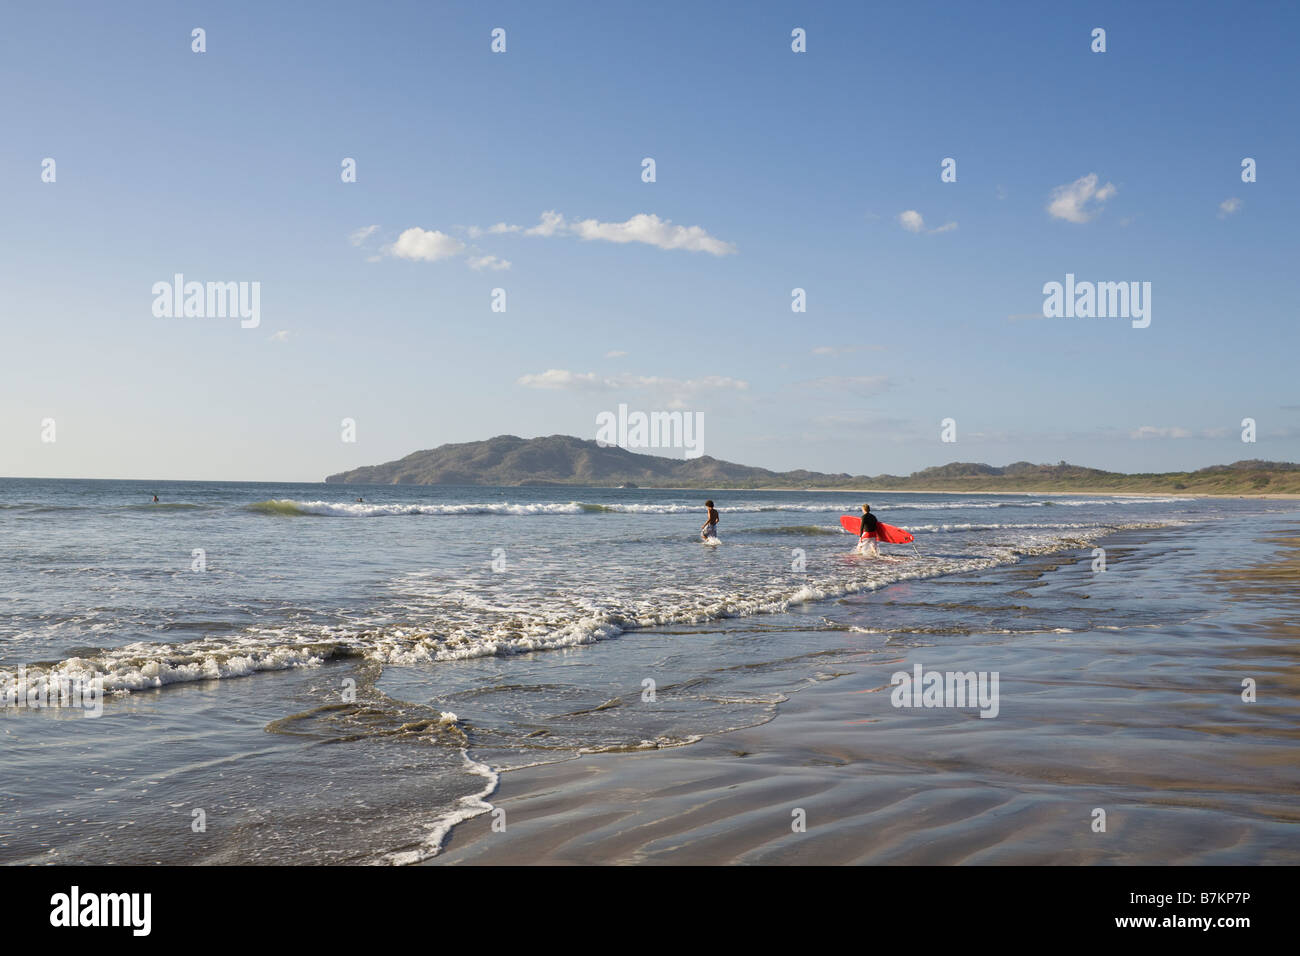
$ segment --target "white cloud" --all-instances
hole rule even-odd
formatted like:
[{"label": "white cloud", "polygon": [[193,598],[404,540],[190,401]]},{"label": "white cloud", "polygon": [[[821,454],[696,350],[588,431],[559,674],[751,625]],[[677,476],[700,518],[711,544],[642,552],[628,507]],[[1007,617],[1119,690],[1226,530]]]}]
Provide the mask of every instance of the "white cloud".
[{"label": "white cloud", "polygon": [[818,356],[830,356],[853,353],[865,350],[878,351],[883,350],[884,346],[876,345],[844,344],[842,345],[827,345],[815,347],[811,350],[810,354]]},{"label": "white cloud", "polygon": [[[591,241],[604,241],[622,244],[641,243],[659,248],[706,252],[718,256],[736,253],[734,245],[709,235],[702,227],[675,225],[652,214],[638,214],[623,222],[604,222],[594,219],[570,222],[553,209],[541,213],[538,224],[528,228],[501,222],[485,228],[476,226],[462,227],[471,239],[489,235],[519,234],[545,238],[568,235]],[[405,259],[432,262],[464,255],[466,263],[472,269],[497,271],[511,269],[510,261],[466,245],[463,241],[440,231],[412,227],[403,231],[395,242],[382,248],[380,254]],[[353,245],[360,245],[380,227],[370,226],[351,234]]]},{"label": "white cloud", "polygon": [[653,376],[624,376],[619,383],[621,387],[669,389],[689,391],[712,390],[748,390],[750,384],[746,381],[726,376],[706,376],[702,378],[684,380]]},{"label": "white cloud", "polygon": [[888,388],[890,382],[886,376],[880,376],[830,376],[807,380],[797,383],[800,387],[837,392],[846,392],[860,396],[876,395]]},{"label": "white cloud", "polygon": [[549,369],[541,373],[522,375],[516,383],[529,388],[557,390],[583,390],[654,389],[689,392],[713,389],[726,390],[746,390],[750,387],[745,381],[723,376],[708,376],[698,379],[678,379],[655,376],[622,375],[608,376],[557,369]]},{"label": "white cloud", "polygon": [[380,228],[378,225],[370,225],[357,230],[350,235],[349,239],[352,245],[357,246],[361,245],[374,233]]},{"label": "white cloud", "polygon": [[433,262],[459,255],[465,248],[464,242],[439,231],[424,230],[417,227],[412,227],[402,232],[395,243],[388,247],[388,252],[395,257],[407,259]]},{"label": "white cloud", "polygon": [[501,222],[486,228],[475,226],[471,226],[467,228],[468,235],[472,238],[478,238],[484,235],[492,235],[512,233],[516,233],[522,231],[523,227],[515,225],[511,225]]},{"label": "white cloud", "polygon": [[687,227],[674,225],[668,220],[661,220],[654,214],[638,214],[621,223],[603,222],[593,219],[582,220],[569,225],[570,232],[585,240],[595,240],[619,243],[643,243],[667,250],[681,249],[706,252],[718,257],[737,252],[733,245],[711,236],[700,226]]},{"label": "white cloud", "polygon": [[[524,231],[524,235],[544,237],[552,237],[566,228],[565,217],[553,210],[542,212],[539,224]],[[520,227],[508,227],[508,231],[518,231]]]},{"label": "white cloud", "polygon": [[1238,212],[1243,204],[1241,199],[1235,197],[1226,199],[1219,205],[1218,219],[1224,219]]},{"label": "white cloud", "polygon": [[937,234],[951,231],[957,228],[957,224],[954,220],[934,229],[926,230],[922,215],[917,210],[906,210],[898,215],[897,220],[904,229],[913,233]]},{"label": "white cloud", "polygon": [[1237,434],[1233,429],[1221,426],[1211,428],[1191,429],[1175,426],[1168,427],[1144,425],[1130,432],[1128,437],[1137,440],[1166,439],[1187,439],[1220,440]]},{"label": "white cloud", "polygon": [[607,389],[617,387],[612,378],[603,378],[593,373],[577,373],[567,370],[549,369],[542,373],[526,374],[517,379],[517,384],[532,388],[545,389]]},{"label": "white cloud", "polygon": [[733,254],[737,251],[733,244],[709,235],[702,227],[673,225],[670,220],[662,220],[654,214],[637,214],[623,222],[603,222],[591,219],[570,222],[561,214],[552,209],[542,213],[538,224],[527,228],[502,222],[486,228],[469,227],[468,234],[473,238],[494,234],[521,234],[526,236],[547,238],[568,235],[591,241],[604,241],[622,244],[641,243],[667,250],[679,249],[688,251],[705,252],[718,256]]},{"label": "white cloud", "polygon": [[[432,262],[463,256],[466,265],[477,271],[488,270],[497,271],[508,270],[513,265],[510,261],[491,254],[480,254],[477,248],[470,249],[461,240],[440,231],[411,227],[402,232],[394,243],[384,246],[380,251],[382,256],[371,256],[368,261],[378,261],[383,255],[410,260]],[[373,226],[354,234],[354,238],[367,236],[379,227]]]},{"label": "white cloud", "polygon": [[1165,438],[1180,439],[1192,437],[1192,432],[1186,429],[1178,427],[1161,427],[1144,425],[1130,433],[1130,438],[1137,439],[1161,439]]},{"label": "white cloud", "polygon": [[628,355],[627,351],[619,350],[612,350],[605,353],[604,358],[611,359],[624,357]]},{"label": "white cloud", "polygon": [[1096,173],[1090,173],[1071,183],[1057,187],[1052,191],[1047,210],[1052,217],[1075,223],[1085,223],[1095,218],[1100,211],[1100,205],[1117,193],[1116,187],[1111,183],[1098,187],[1098,177]]},{"label": "white cloud", "polygon": [[507,270],[511,268],[511,262],[508,260],[500,259],[493,255],[486,255],[479,257],[472,257],[467,258],[467,263],[469,267],[477,271],[485,269],[496,271]]},{"label": "white cloud", "polygon": [[290,334],[288,330],[282,330],[276,332],[270,336],[270,340],[276,342],[287,342]]}]

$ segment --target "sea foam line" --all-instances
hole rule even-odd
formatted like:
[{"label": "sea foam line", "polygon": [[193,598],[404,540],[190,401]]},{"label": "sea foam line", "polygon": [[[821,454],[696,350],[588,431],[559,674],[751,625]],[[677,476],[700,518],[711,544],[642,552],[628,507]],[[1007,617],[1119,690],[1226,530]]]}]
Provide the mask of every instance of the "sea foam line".
[{"label": "sea foam line", "polygon": [[[616,637],[628,631],[666,625],[703,624],[727,619],[785,612],[793,606],[870,591],[889,584],[1015,564],[1022,555],[1052,553],[1088,546],[1092,540],[1123,528],[1155,528],[1183,523],[1165,522],[1096,527],[1066,539],[997,547],[996,553],[944,559],[904,559],[900,564],[870,563],[871,577],[831,578],[806,582],[795,587],[738,594],[728,589],[700,596],[696,601],[649,612],[632,604],[602,608],[596,606],[575,618],[526,622],[509,619],[485,633],[472,633],[455,622],[430,622],[438,634],[421,626],[406,629],[331,627],[294,639],[267,644],[265,630],[230,638],[207,638],[187,644],[152,644],[141,642],[104,650],[94,657],[74,657],[58,663],[27,666],[26,682],[101,677],[105,692],[118,695],[181,683],[245,676],[262,671],[314,667],[336,658],[363,657],[382,664],[412,664],[521,654],[591,644]],[[7,692],[19,679],[14,671],[0,670],[0,692]],[[25,694],[30,682],[13,691]]]},{"label": "sea foam line", "polygon": [[[415,850],[387,853],[379,862],[391,865],[412,865],[434,857],[440,852],[447,836],[456,825],[493,810],[494,806],[487,800],[498,788],[501,774],[488,765],[472,759],[465,747],[460,751],[467,772],[486,778],[487,783],[483,790],[460,798],[456,806],[425,826],[430,832]],[[444,719],[448,717],[455,721],[455,715],[443,713]]]},{"label": "sea foam line", "polygon": [[[575,515],[593,513],[609,513],[643,515],[669,515],[700,512],[702,505],[671,503],[593,503],[574,501],[563,503],[490,502],[449,504],[408,502],[387,503],[304,501],[292,499],[271,499],[246,505],[246,510],[262,514],[291,516],[357,517],[491,515],[527,516],[534,515]],[[947,502],[880,501],[881,512],[947,510],[981,510],[1007,508],[1078,507],[1094,505],[1129,505],[1171,503],[1181,499],[1163,498],[1116,498],[1107,499]],[[767,513],[771,512],[836,513],[850,509],[850,505],[832,502],[768,504],[754,501],[718,507],[721,513]]]}]

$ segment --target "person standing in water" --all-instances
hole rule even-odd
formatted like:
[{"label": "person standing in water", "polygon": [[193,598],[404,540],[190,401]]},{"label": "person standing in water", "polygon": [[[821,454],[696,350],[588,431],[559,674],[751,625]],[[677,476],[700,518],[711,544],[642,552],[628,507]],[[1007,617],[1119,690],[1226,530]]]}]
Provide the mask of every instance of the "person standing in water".
[{"label": "person standing in water", "polygon": [[705,540],[717,538],[717,527],[720,515],[714,506],[714,502],[711,500],[706,500],[705,505],[708,510],[706,521],[701,529],[701,538]]},{"label": "person standing in water", "polygon": [[159,503],[159,499],[157,495],[155,494],[152,499],[152,503]]},{"label": "person standing in water", "polygon": [[869,504],[862,504],[861,528],[858,549],[859,553],[867,553],[866,549],[869,544],[870,553],[874,556],[879,556],[878,545],[878,521],[875,516],[871,514]]}]

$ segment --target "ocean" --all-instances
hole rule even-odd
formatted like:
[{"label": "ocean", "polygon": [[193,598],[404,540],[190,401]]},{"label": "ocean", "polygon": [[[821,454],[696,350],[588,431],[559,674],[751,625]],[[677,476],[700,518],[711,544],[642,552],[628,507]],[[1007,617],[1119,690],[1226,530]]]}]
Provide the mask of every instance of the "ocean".
[{"label": "ocean", "polygon": [[[1131,647],[1130,667],[1150,666],[1172,690],[1226,672],[1225,707],[1237,701],[1237,670],[1264,678],[1293,666],[1295,651],[1234,650],[1224,637],[1258,626],[1300,634],[1293,591],[1239,598],[1216,574],[1268,561],[1270,533],[1296,526],[1295,501],[1147,497],[455,487],[0,479],[0,777],[0,863],[416,863],[437,856],[458,823],[488,812],[503,773],[596,754],[676,748],[771,720],[793,696],[903,648],[996,646],[1003,665],[1025,646],[1027,667],[1055,640],[1072,654]],[[866,501],[882,520],[914,532],[914,545],[883,545],[881,558],[858,556],[838,520]],[[1271,753],[1290,740],[1297,711],[1293,677],[1282,701],[1263,702],[1244,741]],[[33,707],[51,687],[92,687],[102,681],[102,700]],[[706,496],[718,505],[720,547],[699,543]],[[1262,811],[1271,827],[1282,811]]]}]

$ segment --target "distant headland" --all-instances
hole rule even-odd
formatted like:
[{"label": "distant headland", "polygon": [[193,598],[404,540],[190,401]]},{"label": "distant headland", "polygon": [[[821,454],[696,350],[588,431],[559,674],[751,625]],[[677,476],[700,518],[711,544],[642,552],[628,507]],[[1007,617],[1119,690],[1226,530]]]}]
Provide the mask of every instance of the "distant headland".
[{"label": "distant headland", "polygon": [[1223,495],[1300,495],[1300,464],[1249,460],[1187,472],[1126,474],[1067,464],[1034,464],[1023,461],[1000,467],[979,463],[954,462],[901,476],[833,474],[802,470],[782,472],[724,461],[707,456],[683,460],[638,453],[571,436],[557,435],[528,439],[505,435],[483,441],[442,445],[383,464],[361,467],[326,477],[327,483],[356,484],[631,487],[652,488],[839,490],[889,491],[1073,493]]}]

